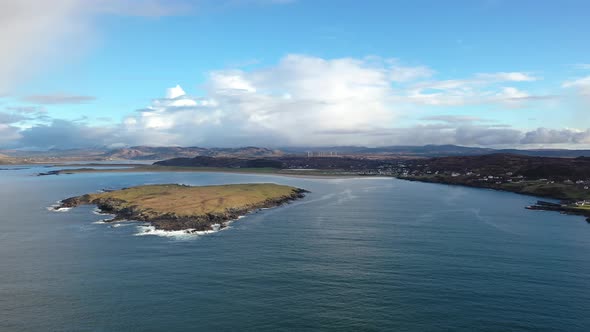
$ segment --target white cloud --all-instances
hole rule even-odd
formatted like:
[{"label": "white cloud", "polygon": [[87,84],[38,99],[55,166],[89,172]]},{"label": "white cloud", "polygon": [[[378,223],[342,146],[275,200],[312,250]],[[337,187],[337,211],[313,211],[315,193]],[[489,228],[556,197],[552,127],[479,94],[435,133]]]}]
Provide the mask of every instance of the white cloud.
[{"label": "white cloud", "polygon": [[186,95],[185,91],[179,86],[181,85],[175,85],[177,86],[167,89],[166,94],[166,98],[171,99],[172,99]]},{"label": "white cloud", "polygon": [[585,63],[582,63],[574,65],[575,68],[585,70],[590,70],[590,64]]},{"label": "white cloud", "polygon": [[[401,66],[398,61],[376,57],[327,59],[302,55],[287,55],[276,65],[250,71],[236,70],[213,71],[204,85],[206,93],[200,97],[189,96],[179,85],[167,90],[166,98],[154,100],[151,105],[126,119],[121,131],[130,139],[157,145],[244,145],[334,145],[357,144],[375,145],[411,143],[411,134],[422,131],[426,143],[443,142],[484,145],[518,143],[523,136],[520,130],[476,123],[486,123],[484,119],[467,116],[447,116],[429,117],[422,120],[446,123],[405,129],[396,126],[400,116],[406,116],[398,106],[410,103],[437,105],[464,105],[494,103],[509,107],[518,106],[538,97],[514,87],[501,87],[500,83],[533,80],[530,76],[517,72],[479,74],[467,79],[415,82],[421,78],[430,78],[435,72],[423,66],[409,67]],[[435,139],[438,134],[440,141]]]},{"label": "white cloud", "polygon": [[0,32],[0,49],[2,49],[2,61],[0,61],[0,93],[7,93],[17,84],[42,65],[47,57],[53,57],[55,61],[56,54],[52,50],[61,48],[63,40],[80,38],[87,28],[84,22],[84,17],[78,15],[81,3],[79,1],[67,0],[46,1],[24,0],[16,1],[0,0],[0,21],[2,25]]},{"label": "white cloud", "polygon": [[[102,140],[107,144],[186,145],[213,145],[220,146],[243,145],[333,145],[364,144],[368,145],[411,144],[415,134],[416,144],[422,140],[428,143],[444,143],[493,145],[519,141],[522,133],[515,129],[482,125],[483,120],[475,117],[444,116],[430,117],[423,120],[440,122],[432,125],[404,128],[399,128],[397,124],[400,116],[405,116],[402,106],[408,103],[419,103],[433,105],[467,105],[481,103],[521,103],[531,98],[530,94],[517,88],[499,86],[498,82],[511,82],[523,80],[524,76],[513,73],[478,74],[466,79],[419,82],[420,78],[431,78],[433,70],[419,66],[413,67],[401,66],[397,60],[383,59],[375,57],[326,59],[302,55],[287,55],[276,65],[250,71],[236,70],[220,70],[211,72],[204,86],[204,96],[191,96],[179,85],[166,90],[165,97],[152,100],[150,105],[125,118],[123,122],[109,132],[113,137]],[[59,138],[59,130],[73,130],[78,127],[61,122],[56,122],[28,130],[25,138],[29,139],[43,133]],[[86,126],[87,132],[105,132],[99,128]]]},{"label": "white cloud", "polygon": [[532,96],[528,93],[517,88],[513,87],[503,87],[498,94],[496,93],[495,97],[499,102],[503,103],[505,107],[521,107],[525,105],[527,101],[537,98],[544,98],[539,96]]},{"label": "white cloud", "polygon": [[482,73],[477,75],[475,77],[485,81],[510,82],[526,82],[535,81],[539,79],[527,73],[519,72],[499,72],[497,73],[492,73],[490,74],[486,73]]},{"label": "white cloud", "polygon": [[[573,144],[588,144],[589,132],[567,130],[565,134],[540,130],[527,132],[499,123],[493,123],[474,116],[441,115],[417,118],[427,123],[400,128],[400,118],[412,119],[407,106],[411,104],[438,106],[462,106],[479,104],[512,107],[553,96],[537,96],[521,88],[517,83],[530,81],[531,77],[519,72],[505,72],[474,75],[464,79],[433,80],[434,71],[422,66],[403,66],[396,60],[373,57],[325,59],[311,56],[291,54],[286,56],[274,65],[251,70],[219,70],[210,72],[201,96],[190,95],[179,84],[166,90],[163,98],[154,99],[148,106],[127,116],[122,123],[114,125],[92,126],[84,123],[51,119],[46,115],[27,129],[15,132],[23,137],[13,142],[15,146],[52,146],[72,144],[115,145],[196,145],[219,146],[253,145],[268,146],[305,145],[311,146],[328,145],[460,144],[467,145]],[[69,96],[44,95],[37,99],[47,102],[79,102],[85,100]],[[585,80],[563,84],[568,87],[585,86]],[[15,139],[13,127],[4,130],[6,136]],[[72,139],[77,135],[81,136],[79,140]]]},{"label": "white cloud", "polygon": [[512,87],[505,87],[501,86],[503,83],[510,82],[518,83],[538,80],[538,78],[522,72],[499,72],[495,73],[480,73],[468,78],[461,79],[437,80],[419,82],[411,86],[407,90],[407,99],[412,102],[420,104],[435,106],[457,106],[499,103],[509,107],[520,106],[527,101],[541,100],[554,98],[557,96],[537,95],[533,95],[525,91]]},{"label": "white cloud", "polygon": [[454,124],[455,123],[466,123],[483,122],[487,122],[490,120],[483,119],[478,117],[462,115],[438,115],[434,116],[429,116],[421,118],[421,120],[428,121],[437,121],[450,123]]},{"label": "white cloud", "polygon": [[590,95],[590,76],[586,76],[586,77],[579,78],[577,79],[564,82],[562,85],[565,88],[574,88],[578,90],[580,92],[585,95]]},{"label": "white cloud", "polygon": [[256,88],[250,82],[245,79],[245,72],[237,70],[232,71],[223,71],[215,72],[211,73],[210,78],[209,85],[209,89],[216,93],[228,94],[246,92],[256,92]]},{"label": "white cloud", "polygon": [[177,139],[179,144],[207,143],[220,145],[261,137],[270,137],[283,144],[303,144],[314,145],[326,143],[326,130],[347,130],[392,124],[396,114],[388,100],[393,92],[387,66],[384,62],[380,66],[361,60],[347,58],[330,60],[300,55],[288,55],[276,66],[251,72],[237,71],[216,71],[211,73],[205,97],[187,97],[180,86],[169,90],[167,98],[155,100],[148,108],[125,120],[125,130],[138,133],[148,129],[165,144]]},{"label": "white cloud", "polygon": [[513,87],[505,87],[503,88],[502,88],[501,92],[497,94],[498,97],[502,99],[514,100],[521,99],[525,99],[531,96],[529,94],[518,89]]},{"label": "white cloud", "polygon": [[396,66],[391,69],[390,76],[391,74],[391,80],[395,82],[406,82],[431,77],[436,72],[428,67],[424,66],[406,67],[408,66]]},{"label": "white cloud", "polygon": [[2,49],[2,61],[0,61],[0,93],[9,93],[20,83],[38,70],[42,70],[50,64],[60,63],[63,59],[78,55],[84,48],[88,46],[93,34],[93,17],[100,14],[109,14],[149,16],[160,16],[174,13],[170,9],[176,7],[169,2],[152,0],[128,0],[124,1],[108,0],[56,0],[48,1],[26,0],[0,0],[0,21],[2,25],[0,32],[0,49]]}]

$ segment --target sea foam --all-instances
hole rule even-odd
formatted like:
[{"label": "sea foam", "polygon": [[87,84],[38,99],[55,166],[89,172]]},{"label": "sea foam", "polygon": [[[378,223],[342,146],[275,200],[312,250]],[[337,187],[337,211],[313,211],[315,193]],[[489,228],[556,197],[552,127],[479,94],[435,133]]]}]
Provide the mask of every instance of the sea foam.
[{"label": "sea foam", "polygon": [[55,212],[66,212],[71,210],[73,208],[69,207],[65,207],[59,208],[53,207],[49,207],[48,209]]},{"label": "sea foam", "polygon": [[189,239],[194,238],[200,235],[203,235],[215,232],[216,231],[198,231],[198,232],[193,229],[180,230],[176,231],[169,231],[156,229],[154,226],[148,225],[140,225],[142,226],[137,226],[138,232],[133,235],[138,236],[146,236],[150,235],[178,239]]},{"label": "sea foam", "polygon": [[211,225],[212,230],[198,231],[194,229],[189,229],[173,231],[169,231],[157,229],[151,225],[143,225],[137,226],[138,232],[133,235],[138,236],[146,236],[150,235],[178,239],[192,239],[201,236],[216,233],[223,230],[230,228],[229,224],[237,220],[244,218],[246,216],[240,216],[235,219],[226,222],[223,224],[223,228],[221,224],[215,224]]},{"label": "sea foam", "polygon": [[102,212],[98,207],[95,207],[92,211],[93,214],[98,215],[112,215],[114,214],[106,213]]},{"label": "sea foam", "polygon": [[53,204],[48,207],[47,206],[47,210],[54,212],[66,212],[72,209],[70,208],[59,208],[59,207],[61,204],[61,200],[59,201],[57,201]]}]

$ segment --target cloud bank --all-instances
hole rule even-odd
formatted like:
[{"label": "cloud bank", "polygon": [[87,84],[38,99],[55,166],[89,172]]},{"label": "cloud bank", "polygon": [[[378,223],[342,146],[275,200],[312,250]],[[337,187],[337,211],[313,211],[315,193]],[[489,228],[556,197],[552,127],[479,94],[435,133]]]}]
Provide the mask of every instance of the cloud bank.
[{"label": "cloud bank", "polygon": [[[435,69],[422,65],[407,65],[398,59],[377,57],[325,59],[307,55],[289,54],[273,65],[252,70],[219,70],[210,72],[198,95],[190,93],[192,87],[175,86],[137,110],[124,110],[123,121],[113,124],[108,121],[89,123],[84,118],[74,121],[51,117],[51,110],[62,105],[72,108],[82,104],[100,102],[96,97],[63,93],[43,93],[21,97],[16,105],[0,104],[0,147],[33,148],[135,145],[195,145],[218,146],[255,145],[273,146],[302,145],[411,145],[428,144],[558,146],[588,146],[590,134],[586,128],[518,128],[470,114],[470,108],[489,107],[516,112],[535,103],[557,100],[566,96],[581,106],[583,116],[590,105],[590,76],[575,77],[562,83],[559,93],[544,95],[527,90],[526,85],[543,79],[538,73],[519,71],[478,73],[455,79],[438,79]],[[0,46],[3,51],[0,63],[0,96],[11,92],[18,84],[55,59],[63,57],[59,50],[75,50],[93,35],[97,19],[104,15],[152,17],[198,14],[203,10],[255,5],[281,5],[294,2],[290,0],[169,0],[90,0],[20,1],[0,0]],[[435,108],[440,111],[426,116],[421,110]],[[589,64],[577,64],[575,68],[587,71]],[[456,114],[465,109],[467,115]]]},{"label": "cloud bank", "polygon": [[[4,116],[1,143],[17,147],[66,147],[144,145],[176,145],[231,146],[249,145],[276,146],[367,145],[371,146],[398,145],[447,144],[494,146],[555,146],[590,145],[590,131],[583,129],[556,129],[540,128],[524,130],[476,116],[443,114],[419,117],[417,123],[401,125],[419,107],[470,107],[474,105],[497,105],[506,109],[555,97],[532,94],[511,84],[538,80],[537,76],[521,72],[480,73],[464,79],[448,80],[434,80],[435,71],[425,66],[405,66],[397,60],[374,57],[325,59],[311,56],[293,54],[285,56],[276,65],[249,70],[220,70],[210,72],[200,95],[190,95],[179,85],[167,89],[163,97],[154,99],[145,107],[129,113],[120,124],[106,126],[90,125],[83,122],[48,118],[38,106],[29,106],[6,108],[12,115]],[[78,103],[88,101],[92,97],[61,95],[28,96],[27,101],[42,104]],[[585,88],[583,79],[564,84],[564,88]],[[35,124],[27,114],[35,114]]]}]

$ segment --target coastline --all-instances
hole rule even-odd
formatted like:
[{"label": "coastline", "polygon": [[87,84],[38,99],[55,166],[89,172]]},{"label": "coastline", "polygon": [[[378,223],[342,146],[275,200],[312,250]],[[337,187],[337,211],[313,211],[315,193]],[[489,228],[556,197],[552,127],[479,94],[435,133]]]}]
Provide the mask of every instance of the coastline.
[{"label": "coastline", "polygon": [[[481,183],[467,182],[454,178],[415,177],[410,176],[402,177],[375,175],[363,175],[347,173],[335,171],[307,170],[303,171],[291,170],[283,170],[268,168],[245,168],[237,169],[206,167],[149,166],[138,166],[127,168],[90,168],[68,169],[52,171],[45,173],[39,173],[38,176],[53,175],[61,175],[95,173],[131,173],[154,172],[169,172],[206,173],[210,172],[219,173],[260,175],[269,175],[282,176],[296,178],[319,179],[358,178],[392,178],[409,181],[461,186],[482,189],[488,189],[514,193],[539,198],[547,198],[561,201],[562,209],[553,208],[549,209],[544,205],[534,204],[531,209],[538,210],[555,211],[566,214],[580,215],[586,217],[586,221],[590,222],[590,209],[580,209],[572,208],[571,204],[576,200],[563,193],[531,191],[522,190],[523,187],[519,187],[514,184],[511,186],[499,185],[492,183]],[[115,166],[113,165],[103,165],[106,166]]]},{"label": "coastline", "polygon": [[538,203],[528,206],[523,207],[530,210],[537,210],[557,212],[570,215],[577,215],[585,217],[587,222],[590,223],[590,209],[580,209],[571,206],[572,200],[564,197],[556,197],[555,195],[522,191],[514,190],[508,190],[511,189],[497,185],[479,186],[473,183],[446,181],[442,179],[421,178],[413,177],[402,177],[397,179],[406,181],[439,184],[454,186],[458,186],[481,189],[486,189],[513,193],[530,197],[551,199],[560,201],[560,203],[550,203],[539,200],[536,202]]},{"label": "coastline", "polygon": [[[376,176],[369,176],[350,173],[338,172],[331,171],[327,172],[319,170],[317,171],[310,171],[284,170],[264,168],[248,168],[236,169],[224,168],[202,167],[188,167],[166,166],[153,166],[141,166],[125,168],[88,168],[66,169],[57,170],[46,172],[37,173],[37,176],[62,175],[97,173],[147,173],[151,172],[206,173],[252,174],[253,175],[273,175],[300,178],[322,178],[326,179],[345,178],[357,178],[378,177]],[[379,176],[385,178],[386,176]]]}]

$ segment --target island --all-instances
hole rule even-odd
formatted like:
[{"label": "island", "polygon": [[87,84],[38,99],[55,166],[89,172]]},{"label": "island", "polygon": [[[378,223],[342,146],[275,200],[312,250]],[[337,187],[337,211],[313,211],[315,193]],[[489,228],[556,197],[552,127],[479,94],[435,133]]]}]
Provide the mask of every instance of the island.
[{"label": "island", "polygon": [[[403,180],[427,182],[500,190],[558,200],[560,203],[529,205],[528,209],[554,211],[585,216],[590,223],[590,156],[567,157],[578,154],[587,155],[585,151],[571,151],[563,157],[536,156],[534,151],[529,151],[532,155],[520,153],[491,153],[480,155],[468,155],[437,157],[430,158],[384,155],[380,154],[344,155],[329,153],[297,155],[265,156],[257,156],[249,158],[232,156],[212,156],[180,157],[156,162],[152,164],[127,167],[109,168],[104,167],[52,170],[38,175],[78,174],[100,172],[222,172],[267,174],[287,176],[351,177],[366,176],[395,177]],[[551,151],[542,151],[543,155]]]},{"label": "island", "polygon": [[147,222],[157,229],[168,231],[175,231],[184,230],[188,232],[194,232],[216,230],[226,227],[227,223],[244,215],[260,209],[275,207],[304,197],[306,190],[294,187],[269,183],[259,184],[233,184],[227,185],[193,186],[174,184],[146,185],[73,197],[62,200],[55,209],[70,208],[82,205],[96,205],[102,213],[113,214],[114,218],[107,221],[131,220]]}]

